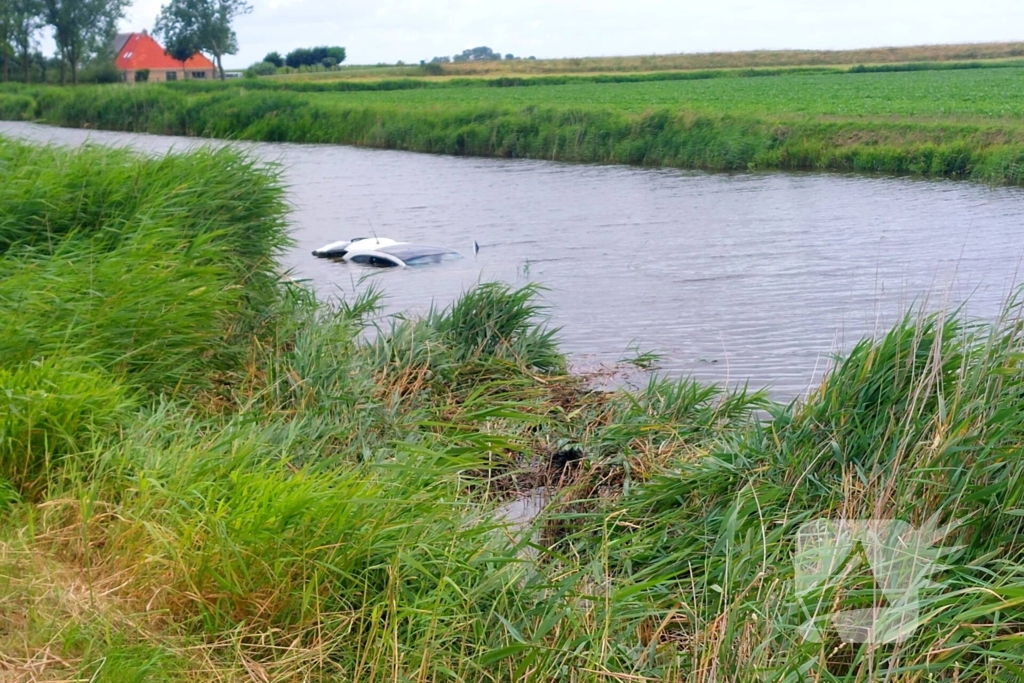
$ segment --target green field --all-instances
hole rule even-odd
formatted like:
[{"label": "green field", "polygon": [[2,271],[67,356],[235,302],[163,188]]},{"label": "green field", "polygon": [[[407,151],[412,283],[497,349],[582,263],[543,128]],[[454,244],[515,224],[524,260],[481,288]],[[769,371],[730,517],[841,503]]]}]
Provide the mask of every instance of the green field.
[{"label": "green field", "polygon": [[0,117],[41,121],[66,126],[262,141],[346,144],[436,153],[721,170],[772,169],[831,170],[964,178],[1015,185],[1024,183],[1024,67],[1015,62],[970,62],[779,70],[729,70],[640,74],[542,76],[490,79],[394,79],[382,81],[253,79],[231,84],[210,83],[76,88],[8,86],[0,91]]},{"label": "green field", "polygon": [[[0,141],[0,678],[16,680],[158,681],[647,681],[1010,681],[1024,672],[1024,412],[1024,326],[1019,303],[991,325],[968,324],[951,315],[909,317],[884,336],[857,345],[802,404],[773,405],[761,394],[655,377],[639,392],[597,392],[569,374],[534,290],[483,283],[446,308],[384,324],[370,342],[359,333],[378,316],[376,295],[329,305],[278,274],[277,257],[288,244],[285,203],[276,173],[229,149],[149,158],[96,147],[71,152]],[[828,619],[833,610],[908,605],[882,602],[866,566],[847,565],[818,587],[798,583],[794,562],[798,530],[811,519],[897,518],[917,526],[954,523],[932,573],[909,575],[920,612],[912,637],[900,644],[843,644]],[[502,525],[502,505],[541,486],[552,496],[546,513],[525,530]],[[804,639],[799,627],[815,616],[823,641]]]},{"label": "green field", "polygon": [[752,78],[727,78],[681,81],[656,81],[640,83],[599,83],[522,87],[436,88],[398,91],[337,93],[329,101],[350,106],[371,106],[378,105],[428,107],[523,107],[606,108],[629,113],[640,113],[658,108],[712,115],[753,116],[771,118],[816,117],[902,119],[949,121],[1000,121],[1010,125],[1024,120],[1024,68],[825,75],[793,75]]}]

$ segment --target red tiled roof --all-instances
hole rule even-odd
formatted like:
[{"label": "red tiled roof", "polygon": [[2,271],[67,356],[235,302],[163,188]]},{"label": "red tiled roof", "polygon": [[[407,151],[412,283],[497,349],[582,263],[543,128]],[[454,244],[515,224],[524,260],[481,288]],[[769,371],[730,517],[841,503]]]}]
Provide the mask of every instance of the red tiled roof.
[{"label": "red tiled roof", "polygon": [[117,68],[124,71],[146,69],[186,69],[205,70],[214,68],[213,63],[201,53],[197,53],[185,62],[183,67],[182,63],[168,55],[159,43],[146,33],[132,33],[119,52],[115,63]]}]

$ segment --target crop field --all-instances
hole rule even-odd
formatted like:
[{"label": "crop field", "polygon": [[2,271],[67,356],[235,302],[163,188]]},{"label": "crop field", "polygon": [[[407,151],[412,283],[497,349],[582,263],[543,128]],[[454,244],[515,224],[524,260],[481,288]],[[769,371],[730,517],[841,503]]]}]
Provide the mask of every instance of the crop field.
[{"label": "crop field", "polygon": [[[486,282],[422,317],[385,321],[369,341],[360,333],[377,318],[377,295],[328,304],[278,273],[278,256],[288,243],[285,203],[277,172],[231,149],[147,157],[101,148],[67,151],[0,140],[0,562],[0,679],[18,681],[405,681],[466,683],[656,681],[1010,681],[1024,672],[1024,413],[1024,324],[1020,302],[1008,301],[1005,316],[981,326],[949,314],[910,315],[886,334],[858,343],[803,403],[773,405],[764,394],[654,376],[639,391],[594,391],[585,378],[569,375],[536,290]],[[796,562],[802,528],[818,519],[904,519],[929,546],[894,602],[883,602],[869,568],[852,561],[817,577],[814,564]],[[879,642],[844,641],[832,616],[885,608],[911,631],[899,643],[880,620]],[[539,518],[509,523],[509,503],[540,494],[549,500]]]},{"label": "crop field", "polygon": [[600,83],[518,87],[457,87],[332,94],[332,100],[352,106],[386,104],[394,106],[431,107],[526,107],[599,108],[634,113],[655,109],[674,109],[704,114],[787,118],[794,117],[849,117],[860,118],[964,120],[1024,120],[1024,68],[1009,68],[828,75],[802,74],[633,83]]},{"label": "crop field", "polygon": [[[741,69],[819,66],[902,64],[919,62],[936,64],[967,61],[982,63],[1024,57],[1024,43],[982,43],[978,44],[930,45],[902,47],[886,47],[835,51],[821,50],[764,50],[756,51],[596,57],[533,60],[525,59],[447,63],[442,65],[442,73],[448,77],[496,77],[520,75],[589,73],[636,73],[666,71],[688,71],[712,69]],[[285,81],[390,78],[407,78],[422,75],[426,70],[416,65],[390,65],[364,66],[354,65],[330,72],[296,73],[275,77]]]}]

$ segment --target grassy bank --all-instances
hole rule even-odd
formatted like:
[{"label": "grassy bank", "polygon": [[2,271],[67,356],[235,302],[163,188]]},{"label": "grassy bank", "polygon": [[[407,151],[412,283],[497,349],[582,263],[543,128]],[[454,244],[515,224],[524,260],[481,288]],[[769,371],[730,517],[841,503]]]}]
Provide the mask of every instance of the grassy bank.
[{"label": "grassy bank", "polygon": [[74,89],[9,87],[0,93],[0,116],[78,127],[265,141],[337,143],[437,153],[724,170],[767,169],[841,170],[963,178],[1014,185],[1024,181],[1024,101],[1019,87],[1024,69],[1010,67],[879,72],[776,73],[747,78],[740,71],[706,78],[702,74],[649,75],[637,82],[605,82],[566,77],[544,80],[382,81],[352,92],[352,82],[283,85],[261,80],[239,84],[80,88]]},{"label": "grassy bank", "polygon": [[[367,342],[359,334],[376,309],[375,296],[331,305],[276,277],[276,255],[286,243],[285,208],[274,172],[230,150],[151,158],[100,149],[67,151],[0,142],[0,344],[0,673],[15,680],[171,681],[244,680],[542,681],[679,680],[1006,681],[1024,672],[1024,462],[1021,458],[1024,330],[1012,301],[1003,320],[977,326],[950,316],[910,317],[885,336],[856,346],[803,405],[771,405],[759,394],[658,378],[636,394],[594,392],[565,372],[555,333],[545,327],[536,292],[484,284],[421,319],[395,320]],[[950,549],[920,592],[920,624],[906,643],[877,645],[843,644],[825,617],[830,610],[884,605],[863,566],[844,565],[837,581],[797,594],[793,564],[797,531],[807,520],[892,516],[919,525],[960,523],[941,544]],[[500,524],[504,504],[540,486],[552,500],[533,529]],[[801,639],[799,627],[816,615],[823,642]]]}]

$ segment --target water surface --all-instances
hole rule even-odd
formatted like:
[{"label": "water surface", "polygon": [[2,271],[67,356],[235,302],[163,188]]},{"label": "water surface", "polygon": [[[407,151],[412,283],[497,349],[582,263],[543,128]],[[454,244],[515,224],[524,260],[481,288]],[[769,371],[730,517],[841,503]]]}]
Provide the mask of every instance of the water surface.
[{"label": "water surface", "polygon": [[[373,281],[387,294],[388,311],[423,312],[433,303],[444,305],[477,281],[537,282],[546,286],[553,324],[562,327],[563,348],[582,366],[616,362],[634,348],[660,352],[664,372],[713,380],[768,385],[780,400],[800,395],[819,380],[831,357],[862,337],[885,329],[915,302],[934,308],[965,302],[969,316],[994,317],[1015,283],[1024,248],[1024,191],[963,182],[786,173],[721,174],[538,162],[445,157],[335,146],[244,143],[263,159],[282,162],[289,190],[296,247],[285,259],[295,277],[308,279],[322,294],[345,296]],[[463,261],[426,268],[378,271],[313,259],[308,252],[328,241],[371,234],[452,247],[467,255]],[[48,128],[31,124],[0,122],[0,134],[65,144],[111,144],[158,152],[201,143],[180,138]]]}]

